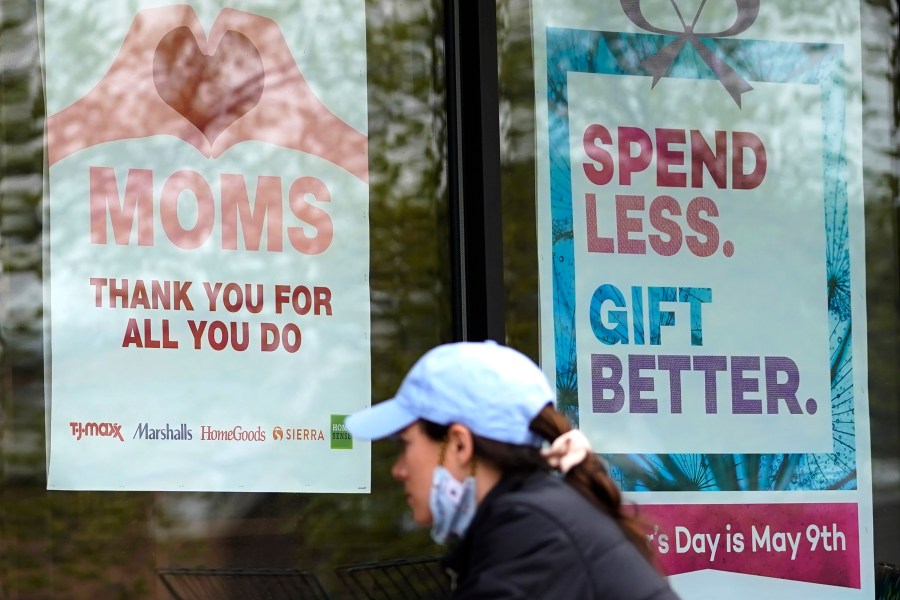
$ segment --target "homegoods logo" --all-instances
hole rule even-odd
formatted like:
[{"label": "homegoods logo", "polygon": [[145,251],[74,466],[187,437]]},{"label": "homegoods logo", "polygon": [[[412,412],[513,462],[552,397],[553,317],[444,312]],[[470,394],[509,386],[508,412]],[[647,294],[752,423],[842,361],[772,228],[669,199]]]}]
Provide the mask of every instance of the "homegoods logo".
[{"label": "homegoods logo", "polygon": [[76,441],[80,441],[84,437],[115,437],[124,442],[121,432],[122,425],[117,423],[110,423],[106,422],[102,423],[90,422],[86,423],[78,422],[70,422],[71,432],[74,437],[76,437]]}]

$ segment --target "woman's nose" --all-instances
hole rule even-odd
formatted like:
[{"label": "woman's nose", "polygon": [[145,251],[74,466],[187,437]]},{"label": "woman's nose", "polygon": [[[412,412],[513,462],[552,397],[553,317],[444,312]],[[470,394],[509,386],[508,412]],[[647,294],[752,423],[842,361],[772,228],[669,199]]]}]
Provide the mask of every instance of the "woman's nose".
[{"label": "woman's nose", "polygon": [[391,470],[392,477],[396,480],[401,481],[405,478],[406,474],[405,462],[403,460],[402,455],[395,460]]}]

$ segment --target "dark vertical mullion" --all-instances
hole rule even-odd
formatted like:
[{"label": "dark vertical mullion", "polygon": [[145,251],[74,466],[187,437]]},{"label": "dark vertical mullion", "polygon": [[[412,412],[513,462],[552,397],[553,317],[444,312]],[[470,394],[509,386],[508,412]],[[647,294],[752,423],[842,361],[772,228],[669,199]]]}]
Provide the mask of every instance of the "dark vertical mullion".
[{"label": "dark vertical mullion", "polygon": [[447,62],[448,156],[450,202],[453,249],[454,332],[457,339],[472,340],[494,339],[502,343],[505,339],[505,293],[503,277],[502,232],[500,194],[500,160],[496,1],[492,0],[445,0],[445,38]]},{"label": "dark vertical mullion", "polygon": [[462,149],[460,144],[462,123],[460,111],[459,84],[461,78],[458,37],[459,25],[458,0],[444,0],[444,42],[445,46],[447,123],[449,211],[451,284],[454,340],[468,340],[467,315],[467,304],[465,300],[466,281],[465,262],[465,234],[462,195],[463,183],[461,165],[462,160],[461,155]]}]

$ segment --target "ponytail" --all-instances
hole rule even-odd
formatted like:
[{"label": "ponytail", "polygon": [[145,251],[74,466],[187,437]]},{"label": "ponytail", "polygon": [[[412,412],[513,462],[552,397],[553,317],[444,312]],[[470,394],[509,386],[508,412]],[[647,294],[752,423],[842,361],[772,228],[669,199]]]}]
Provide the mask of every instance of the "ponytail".
[{"label": "ponytail", "polygon": [[[647,528],[634,514],[623,510],[621,491],[609,475],[603,462],[592,452],[588,452],[586,458],[566,472],[564,480],[598,508],[616,521],[626,536],[652,564],[654,559],[646,534]],[[574,428],[568,419],[549,404],[531,421],[530,430],[551,443],[558,437]]]}]

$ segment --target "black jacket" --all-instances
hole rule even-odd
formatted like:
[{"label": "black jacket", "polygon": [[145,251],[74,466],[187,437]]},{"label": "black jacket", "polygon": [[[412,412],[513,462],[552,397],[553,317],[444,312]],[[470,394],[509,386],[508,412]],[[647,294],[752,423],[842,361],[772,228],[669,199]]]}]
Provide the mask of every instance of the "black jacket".
[{"label": "black jacket", "polygon": [[627,539],[615,521],[596,508],[576,490],[554,475],[542,472],[507,476],[493,488],[483,500],[466,534],[444,559],[444,565],[455,580],[454,600],[492,599],[603,600],[678,600],[666,582]]}]

